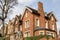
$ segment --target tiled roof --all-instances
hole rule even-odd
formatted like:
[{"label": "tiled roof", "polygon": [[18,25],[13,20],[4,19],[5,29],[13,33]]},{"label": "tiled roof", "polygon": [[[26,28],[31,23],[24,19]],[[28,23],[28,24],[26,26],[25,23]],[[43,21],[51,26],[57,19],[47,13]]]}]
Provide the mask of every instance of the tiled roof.
[{"label": "tiled roof", "polygon": [[37,10],[30,7],[26,6],[28,8],[35,14],[40,15]]}]

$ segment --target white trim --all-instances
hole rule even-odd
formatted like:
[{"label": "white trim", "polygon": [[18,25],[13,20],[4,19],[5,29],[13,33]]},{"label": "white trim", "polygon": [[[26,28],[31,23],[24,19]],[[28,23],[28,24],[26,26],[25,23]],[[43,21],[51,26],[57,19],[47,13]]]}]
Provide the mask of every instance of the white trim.
[{"label": "white trim", "polygon": [[52,30],[55,30],[54,26],[56,25],[52,24]]},{"label": "white trim", "polygon": [[29,32],[29,36],[28,37],[32,36],[30,35],[30,31],[32,30],[27,30],[29,31],[25,31],[23,36],[26,37],[28,36],[26,35],[24,34],[28,32]]},{"label": "white trim", "polygon": [[[29,28],[30,25],[30,20],[26,20],[25,23],[25,28],[28,28]],[[26,21],[28,21],[29,21],[28,24],[29,22],[29,26],[27,27],[26,26]]]},{"label": "white trim", "polygon": [[48,28],[48,22],[45,22],[45,27]]},{"label": "white trim", "polygon": [[[37,17],[35,20],[35,24],[36,26],[40,26],[40,21]],[[38,24],[36,24],[36,22],[38,19]]]},{"label": "white trim", "polygon": [[47,31],[46,33],[47,35],[51,35],[51,32]]},{"label": "white trim", "polygon": [[55,34],[53,33],[50,34],[54,37],[55,37]]},{"label": "white trim", "polygon": [[53,22],[54,19],[52,15],[51,19]]},{"label": "white trim", "polygon": [[33,11],[26,6],[22,15],[22,19],[27,8],[31,13]]},{"label": "white trim", "polygon": [[27,9],[31,12],[33,11],[31,10],[27,7],[26,9]]},{"label": "white trim", "polygon": [[23,33],[27,32],[30,32],[32,30],[28,30]]},{"label": "white trim", "polygon": [[28,17],[28,11],[26,11],[26,15],[24,16]]}]

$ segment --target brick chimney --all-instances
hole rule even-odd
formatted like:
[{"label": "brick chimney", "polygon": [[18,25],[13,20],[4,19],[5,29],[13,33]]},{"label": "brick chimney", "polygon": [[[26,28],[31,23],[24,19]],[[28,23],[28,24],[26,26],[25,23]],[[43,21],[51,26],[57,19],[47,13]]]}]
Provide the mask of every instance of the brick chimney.
[{"label": "brick chimney", "polygon": [[38,3],[38,13],[40,13],[40,15],[44,17],[44,12],[43,7],[43,3],[39,2]]}]

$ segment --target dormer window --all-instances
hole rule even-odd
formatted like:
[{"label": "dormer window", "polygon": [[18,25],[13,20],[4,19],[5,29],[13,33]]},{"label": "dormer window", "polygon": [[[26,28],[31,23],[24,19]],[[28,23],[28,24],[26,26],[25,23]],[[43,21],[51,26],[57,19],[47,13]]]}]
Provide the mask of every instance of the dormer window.
[{"label": "dormer window", "polygon": [[39,26],[39,19],[36,19],[36,26]]},{"label": "dormer window", "polygon": [[26,10],[26,18],[28,14],[28,13]]}]

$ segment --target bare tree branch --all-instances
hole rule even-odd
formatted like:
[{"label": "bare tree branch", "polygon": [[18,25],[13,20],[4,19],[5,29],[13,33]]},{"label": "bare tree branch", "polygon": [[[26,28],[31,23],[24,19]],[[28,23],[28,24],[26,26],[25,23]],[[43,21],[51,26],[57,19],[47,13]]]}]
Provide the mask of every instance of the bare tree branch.
[{"label": "bare tree branch", "polygon": [[1,5],[3,5],[3,1],[1,0],[0,1]]},{"label": "bare tree branch", "polygon": [[0,8],[3,9],[3,6],[2,8],[3,4],[3,0],[0,0]]},{"label": "bare tree branch", "polygon": [[4,22],[7,17],[7,13],[8,14],[10,9],[15,7],[12,6],[15,6],[17,4],[17,0],[0,0],[0,9],[3,9],[1,10],[2,12],[1,11],[2,16],[0,16],[0,18],[2,21],[2,26],[3,24],[2,28],[3,32],[2,33],[4,37]]},{"label": "bare tree branch", "polygon": [[2,17],[0,16],[1,21],[2,19]]},{"label": "bare tree branch", "polygon": [[0,9],[2,9],[1,5],[0,4]]}]

